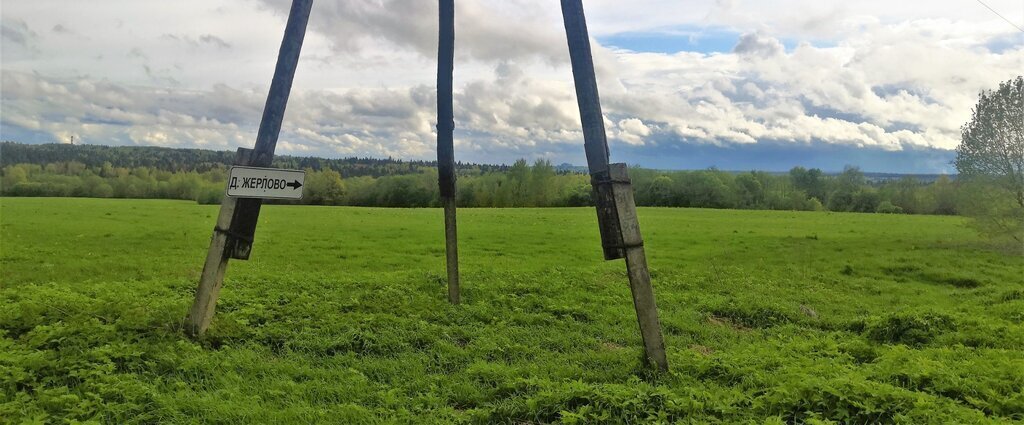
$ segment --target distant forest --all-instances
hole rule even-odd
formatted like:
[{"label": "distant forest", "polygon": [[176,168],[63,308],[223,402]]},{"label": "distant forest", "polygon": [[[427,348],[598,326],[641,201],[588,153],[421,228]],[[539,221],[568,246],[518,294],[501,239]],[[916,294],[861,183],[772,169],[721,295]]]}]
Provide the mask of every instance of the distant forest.
[{"label": "distant forest", "polygon": [[[831,175],[814,168],[795,167],[787,173],[731,172],[712,169],[693,171],[670,171],[630,168],[637,205],[648,206],[931,214],[957,214],[958,184],[946,176],[921,178],[913,176],[870,178],[855,167],[848,167],[841,173]],[[0,193],[4,196],[30,196],[185,199],[207,204],[220,202],[234,152],[174,148],[52,144],[34,145],[6,142],[0,144]],[[307,170],[303,204],[396,207],[428,207],[440,205],[435,162],[364,158],[329,159],[312,157],[276,156],[273,167]],[[530,163],[520,160],[511,165],[458,164],[458,204],[467,207],[547,207],[592,205],[589,178],[579,167],[556,167],[544,159]]]}]

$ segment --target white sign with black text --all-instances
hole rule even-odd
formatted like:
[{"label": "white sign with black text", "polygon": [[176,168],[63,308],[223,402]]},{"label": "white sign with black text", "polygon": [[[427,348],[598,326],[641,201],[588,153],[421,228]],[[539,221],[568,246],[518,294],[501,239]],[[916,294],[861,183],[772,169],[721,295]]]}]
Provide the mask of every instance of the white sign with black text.
[{"label": "white sign with black text", "polygon": [[305,172],[300,170],[293,170],[236,166],[232,166],[229,173],[226,196],[242,198],[289,199],[301,199]]}]

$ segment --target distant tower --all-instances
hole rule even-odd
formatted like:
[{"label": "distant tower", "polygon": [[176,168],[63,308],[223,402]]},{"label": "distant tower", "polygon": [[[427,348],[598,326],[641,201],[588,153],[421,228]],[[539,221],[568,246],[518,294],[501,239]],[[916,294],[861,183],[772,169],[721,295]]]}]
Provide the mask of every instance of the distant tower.
[{"label": "distant tower", "polygon": [[70,138],[70,144],[73,145],[74,145],[74,135],[71,135]]}]

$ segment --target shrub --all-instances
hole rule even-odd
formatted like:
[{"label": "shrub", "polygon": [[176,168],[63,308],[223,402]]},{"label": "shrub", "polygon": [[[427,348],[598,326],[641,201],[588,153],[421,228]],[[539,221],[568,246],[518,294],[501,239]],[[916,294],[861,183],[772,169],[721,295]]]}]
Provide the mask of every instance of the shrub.
[{"label": "shrub", "polygon": [[913,346],[918,346],[926,344],[942,333],[953,329],[955,322],[951,317],[937,313],[930,312],[918,313],[899,312],[871,319],[866,322],[864,328],[864,333],[866,337],[876,342],[885,343],[903,344]]},{"label": "shrub", "polygon": [[216,204],[220,204],[224,195],[222,188],[208,186],[197,190],[196,195],[196,200],[198,204],[207,205]]},{"label": "shrub", "polygon": [[875,212],[879,213],[888,214],[903,214],[903,208],[894,204],[887,200],[881,202],[878,206]]},{"label": "shrub", "polygon": [[819,199],[815,197],[813,197],[806,201],[806,209],[809,211],[825,211],[825,207]]},{"label": "shrub", "polygon": [[757,304],[744,302],[745,303],[733,303],[712,307],[709,312],[715,316],[727,319],[737,325],[750,328],[766,328],[796,321],[794,315],[778,306]]}]

